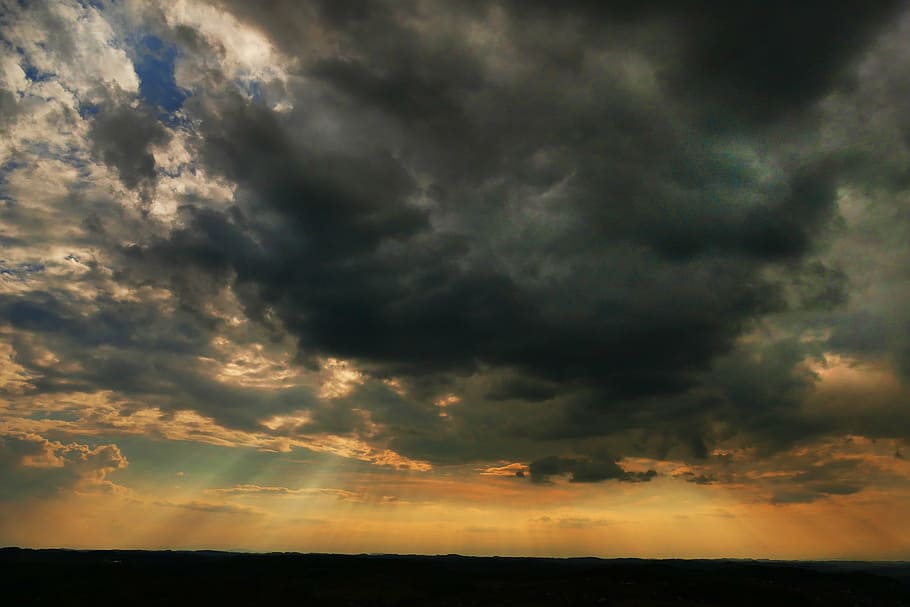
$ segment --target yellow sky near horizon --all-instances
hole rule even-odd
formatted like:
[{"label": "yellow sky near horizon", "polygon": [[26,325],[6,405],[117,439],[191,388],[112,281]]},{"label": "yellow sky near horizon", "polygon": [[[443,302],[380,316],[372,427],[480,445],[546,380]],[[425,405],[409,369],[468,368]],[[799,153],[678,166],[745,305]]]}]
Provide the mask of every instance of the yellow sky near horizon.
[{"label": "yellow sky near horizon", "polygon": [[553,3],[371,0],[365,3],[168,0],[0,2],[0,509],[0,546],[548,556],[910,560],[910,136],[910,7],[897,3],[853,3],[847,11],[792,11],[780,3],[746,3],[718,12],[703,3]]}]

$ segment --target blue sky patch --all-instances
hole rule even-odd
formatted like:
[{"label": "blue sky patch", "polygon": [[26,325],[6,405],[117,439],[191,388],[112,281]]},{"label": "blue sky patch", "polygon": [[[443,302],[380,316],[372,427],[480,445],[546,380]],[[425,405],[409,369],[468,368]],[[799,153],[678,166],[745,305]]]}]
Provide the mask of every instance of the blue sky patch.
[{"label": "blue sky patch", "polygon": [[43,82],[51,80],[55,77],[55,73],[42,71],[33,65],[31,63],[28,56],[21,48],[17,48],[17,52],[20,57],[22,68],[27,79],[33,82]]},{"label": "blue sky patch", "polygon": [[22,278],[29,274],[39,273],[44,271],[46,268],[44,264],[36,263],[20,263],[13,266],[5,266],[0,263],[0,275],[5,276],[10,276]]},{"label": "blue sky patch", "polygon": [[140,80],[140,96],[148,102],[161,108],[168,113],[174,112],[182,106],[183,102],[188,96],[188,92],[181,88],[176,84],[174,71],[176,58],[178,53],[176,46],[166,43],[156,36],[149,35],[142,38],[138,47],[137,55],[134,65],[135,70]]},{"label": "blue sky patch", "polygon": [[93,104],[89,103],[81,103],[78,110],[81,118],[86,119],[93,117],[98,113],[100,109],[98,105]]}]

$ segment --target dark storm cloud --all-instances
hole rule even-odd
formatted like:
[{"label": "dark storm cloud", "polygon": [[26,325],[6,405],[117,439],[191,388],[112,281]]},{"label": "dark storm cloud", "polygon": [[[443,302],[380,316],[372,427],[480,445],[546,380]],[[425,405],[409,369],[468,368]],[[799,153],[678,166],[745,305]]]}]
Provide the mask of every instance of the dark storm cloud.
[{"label": "dark storm cloud", "polygon": [[92,123],[90,134],[94,154],[106,164],[116,170],[124,185],[132,189],[147,186],[157,178],[156,163],[150,147],[165,144],[169,138],[169,133],[159,121],[154,109],[143,104],[133,107],[128,100],[110,100],[101,107]]},{"label": "dark storm cloud", "polygon": [[691,98],[695,112],[706,122],[721,127],[773,120],[804,108],[824,95],[833,85],[846,84],[845,69],[905,3],[898,0],[867,2],[852,0],[835,5],[821,0],[794,3],[783,0],[749,0],[733,3],[708,0],[632,2],[619,0],[601,2],[582,0],[567,3],[525,2],[518,0],[507,4],[518,14],[532,18],[557,19],[572,13],[594,29],[618,23],[667,27],[677,41],[679,54],[668,62],[668,77],[673,93]]},{"label": "dark storm cloud", "polygon": [[570,482],[587,483],[614,480],[629,482],[648,482],[657,475],[653,469],[643,472],[630,472],[624,469],[614,461],[607,459],[594,460],[553,456],[549,456],[532,462],[528,465],[532,482],[548,482],[552,476],[570,475]]},{"label": "dark storm cloud", "polygon": [[[862,153],[826,148],[821,100],[848,92],[852,68],[902,3],[667,2],[320,2],[218,3],[288,56],[286,79],[237,83],[250,75],[228,75],[226,47],[201,28],[170,26],[161,15],[148,27],[176,51],[166,79],[197,77],[177,127],[134,98],[111,97],[88,122],[91,152],[148,202],[150,187],[165,178],[152,153],[180,128],[192,160],[185,169],[238,186],[227,205],[197,193],[177,196],[178,212],[161,223],[73,195],[67,216],[82,246],[104,250],[111,274],[94,265],[81,279],[91,288],[163,289],[177,298],[165,313],[155,301],[121,301],[105,295],[76,303],[58,286],[1,296],[0,313],[15,331],[38,336],[61,358],[60,368],[41,368],[42,352],[19,334],[14,350],[40,391],[109,389],[169,411],[192,408],[227,426],[261,430],[260,421],[283,412],[305,410],[311,419],[306,432],[364,433],[406,456],[446,463],[504,459],[529,463],[531,481],[566,475],[574,482],[649,481],[654,472],[629,472],[605,453],[708,461],[718,441],[737,441],[763,454],[783,450],[804,439],[879,425],[806,414],[802,406],[818,380],[804,365],[828,347],[878,353],[910,341],[893,337],[905,329],[873,312],[843,311],[855,289],[845,260],[831,257],[827,248],[840,234],[839,189],[875,172]],[[349,359],[368,376],[349,395],[329,402],[302,388],[261,391],[218,382],[199,360],[215,357],[211,341],[222,334],[241,342],[297,345],[296,363],[312,371],[325,356]],[[213,310],[225,294],[235,296],[251,327],[234,328]],[[849,486],[805,477],[789,497],[847,492]],[[7,205],[0,212],[21,226],[61,221]],[[828,343],[802,338],[806,328],[832,332]],[[442,414],[432,402],[450,393],[462,396]],[[779,321],[793,335],[769,337],[768,318]],[[406,388],[399,392],[380,382],[394,377]],[[688,480],[705,484],[716,478],[706,472]]]},{"label": "dark storm cloud", "polygon": [[803,472],[798,473],[791,478],[781,480],[778,484],[786,486],[774,492],[772,498],[772,503],[808,503],[831,496],[850,495],[857,493],[882,473],[872,470],[864,469],[860,460],[848,460],[836,461],[814,466]]},{"label": "dark storm cloud", "polygon": [[[250,312],[269,307],[299,337],[302,349],[389,365],[389,373],[418,373],[424,369],[472,369],[476,361],[514,366],[550,380],[588,379],[622,395],[676,390],[688,384],[687,374],[704,367],[716,353],[725,350],[746,319],[778,305],[773,285],[746,282],[755,268],[712,257],[703,267],[673,268],[655,257],[629,250],[603,250],[591,241],[569,250],[568,236],[560,233],[552,257],[579,267],[553,284],[526,286],[498,267],[468,257],[483,247],[483,235],[432,233],[429,213],[408,202],[413,189],[403,166],[384,150],[330,157],[290,141],[274,115],[239,102],[203,123],[208,164],[241,183],[253,202],[276,214],[274,219],[249,219],[254,212],[189,212],[187,227],[137,254],[146,265],[168,259],[235,277]],[[762,247],[778,246],[783,257],[791,254],[786,225],[770,244],[759,238]],[[630,276],[648,270],[654,276],[636,288],[629,284]],[[616,285],[612,285],[603,265],[616,266]],[[803,196],[799,203],[814,206],[816,198]],[[704,275],[695,284],[684,272]],[[795,228],[798,249],[806,237]],[[584,284],[599,273],[600,285]],[[574,290],[580,298],[565,302]],[[660,292],[676,295],[673,303]]]},{"label": "dark storm cloud", "polygon": [[[780,0],[727,3],[710,0],[631,2],[623,0],[561,2],[481,1],[465,3],[434,3],[432,9],[460,17],[464,12],[482,22],[503,7],[514,20],[510,33],[523,52],[532,53],[570,69],[576,67],[590,47],[608,36],[626,43],[628,38],[616,34],[629,29],[652,33],[637,37],[660,62],[669,93],[687,100],[689,111],[712,129],[761,124],[801,111],[827,93],[834,86],[850,84],[845,69],[905,4],[900,0],[873,2],[852,0],[834,5],[820,0],[797,3]],[[354,48],[386,59],[394,57],[407,69],[424,58],[412,32],[401,25],[402,17],[421,13],[417,3],[367,2],[311,3],[282,2],[270,4],[267,10],[248,3],[225,2],[234,12],[270,33],[289,53],[299,49],[299,33],[308,19],[322,18],[325,28],[357,39]],[[344,79],[361,92],[371,90],[399,108],[422,97],[428,101],[427,89],[400,87],[394,92],[368,74],[345,70]],[[556,36],[561,22],[570,22],[575,35],[567,41]],[[445,95],[431,95],[442,100]]]},{"label": "dark storm cloud", "polygon": [[[543,433],[550,438],[604,435],[646,425],[664,439],[648,438],[649,451],[678,441],[690,457],[705,458],[716,435],[707,429],[718,419],[777,448],[826,429],[799,416],[798,405],[813,381],[798,370],[808,351],[797,343],[781,357],[733,349],[737,339],[767,313],[837,307],[847,300],[844,272],[814,257],[836,216],[834,194],[846,171],[840,159],[804,146],[815,135],[815,120],[792,121],[838,84],[858,54],[898,4],[789,7],[777,2],[724,6],[657,2],[650,5],[576,3],[565,7],[507,4],[503,31],[516,63],[511,74],[494,71],[487,56],[461,35],[458,24],[490,25],[495,4],[435,7],[455,20],[452,34],[411,19],[422,14],[417,5],[375,3],[334,5],[287,3],[269,7],[226,4],[239,17],[261,29],[285,52],[300,59],[300,77],[282,86],[298,103],[284,114],[235,95],[199,96],[186,107],[200,120],[199,159],[206,169],[240,184],[236,206],[226,210],[185,207],[182,225],[165,238],[149,238],[128,250],[132,272],[149,280],[167,279],[187,301],[206,296],[194,275],[234,288],[249,316],[297,338],[302,362],[324,355],[355,359],[377,377],[404,376],[417,385],[421,378],[469,375],[489,368],[511,370],[486,393],[493,400],[551,401],[560,412]],[[462,447],[443,447],[443,427],[428,409],[378,397],[374,405],[376,417],[408,431],[393,439],[405,452],[430,458]],[[557,41],[531,38],[544,21],[557,33],[563,20],[585,20],[579,35],[558,40],[570,61],[538,61]],[[330,53],[301,41],[314,22],[343,52]],[[632,75],[617,53],[651,62],[656,88],[641,87],[648,71]],[[649,27],[679,53],[669,58],[640,28]],[[581,480],[607,475],[578,467],[569,471]],[[775,121],[786,116],[787,134]]]},{"label": "dark storm cloud", "polygon": [[687,473],[685,476],[687,482],[688,482],[700,485],[709,485],[714,483],[718,480],[715,477],[703,474],[696,475],[692,473]]}]

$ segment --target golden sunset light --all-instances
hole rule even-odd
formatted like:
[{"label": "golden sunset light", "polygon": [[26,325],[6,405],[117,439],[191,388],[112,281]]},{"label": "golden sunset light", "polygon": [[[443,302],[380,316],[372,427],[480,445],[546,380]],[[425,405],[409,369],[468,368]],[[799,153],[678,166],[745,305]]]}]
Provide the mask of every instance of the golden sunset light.
[{"label": "golden sunset light", "polygon": [[[757,559],[810,562],[910,561],[910,123],[910,5],[900,0],[874,2],[434,0],[0,0],[0,547],[37,549],[638,559]],[[565,602],[635,604],[640,582],[616,595],[579,587]],[[382,603],[436,605],[418,593]],[[351,582],[345,604],[370,603]],[[528,596],[559,604],[547,591],[528,589]]]}]

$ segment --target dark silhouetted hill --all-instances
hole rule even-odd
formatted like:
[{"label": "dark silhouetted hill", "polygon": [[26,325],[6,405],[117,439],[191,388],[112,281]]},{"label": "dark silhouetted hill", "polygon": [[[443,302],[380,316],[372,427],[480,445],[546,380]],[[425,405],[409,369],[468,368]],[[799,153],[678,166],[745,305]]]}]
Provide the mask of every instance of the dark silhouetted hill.
[{"label": "dark silhouetted hill", "polygon": [[220,552],[28,550],[9,548],[0,550],[0,578],[5,605],[101,606],[105,605],[154,606],[195,605],[298,606],[479,606],[514,605],[527,607],[568,605],[637,606],[699,605],[709,606],[910,606],[910,563],[725,561],[721,560],[690,560],[480,558],[453,556],[314,555],[285,553],[251,554]]}]

